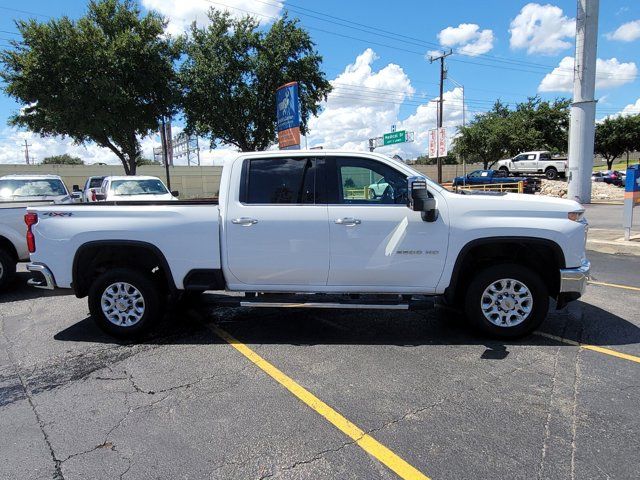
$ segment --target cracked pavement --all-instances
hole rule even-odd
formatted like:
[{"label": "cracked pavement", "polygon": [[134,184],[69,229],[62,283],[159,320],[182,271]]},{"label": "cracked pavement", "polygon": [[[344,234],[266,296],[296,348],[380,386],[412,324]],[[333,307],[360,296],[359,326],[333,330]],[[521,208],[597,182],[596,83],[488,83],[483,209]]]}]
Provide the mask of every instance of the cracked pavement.
[{"label": "cracked pavement", "polygon": [[[71,296],[44,295],[19,284],[0,298],[0,478],[14,479],[276,479],[392,479],[398,477],[210,331],[208,323],[220,326],[416,468],[435,479],[488,478],[588,479],[640,477],[640,417],[640,365],[534,335],[517,342],[502,343],[472,336],[461,322],[445,312],[319,311],[224,309],[205,301],[171,313],[155,334],[140,345],[116,341],[97,330],[88,318],[86,301]],[[640,356],[640,297],[634,292],[592,286],[581,301],[551,315],[541,330],[573,340]],[[610,282],[634,269],[640,272],[640,259],[593,254],[594,276]]]}]

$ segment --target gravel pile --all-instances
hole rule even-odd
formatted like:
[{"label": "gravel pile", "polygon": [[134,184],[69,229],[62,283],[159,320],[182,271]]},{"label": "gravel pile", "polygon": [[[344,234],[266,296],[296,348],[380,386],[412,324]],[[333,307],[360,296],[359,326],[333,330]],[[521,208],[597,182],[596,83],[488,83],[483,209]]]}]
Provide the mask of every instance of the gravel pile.
[{"label": "gravel pile", "polygon": [[[592,182],[592,200],[622,201],[624,196],[624,187],[618,187],[602,182]],[[537,194],[562,198],[566,198],[568,185],[566,181],[562,180],[551,180],[543,179],[540,192]]]}]

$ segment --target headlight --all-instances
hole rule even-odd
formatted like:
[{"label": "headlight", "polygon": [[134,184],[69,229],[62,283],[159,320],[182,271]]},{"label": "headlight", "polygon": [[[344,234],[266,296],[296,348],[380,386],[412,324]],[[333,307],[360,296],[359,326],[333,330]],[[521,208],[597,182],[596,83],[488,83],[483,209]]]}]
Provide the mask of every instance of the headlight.
[{"label": "headlight", "polygon": [[568,219],[574,221],[578,222],[582,222],[584,217],[584,210],[578,210],[576,211],[568,212]]}]

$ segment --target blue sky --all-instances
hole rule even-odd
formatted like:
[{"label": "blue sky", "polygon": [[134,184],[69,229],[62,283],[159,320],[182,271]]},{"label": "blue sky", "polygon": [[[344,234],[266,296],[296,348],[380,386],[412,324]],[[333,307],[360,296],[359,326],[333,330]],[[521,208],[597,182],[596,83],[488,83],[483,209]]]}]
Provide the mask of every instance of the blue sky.
[{"label": "blue sky", "polygon": [[[366,138],[388,131],[393,123],[416,132],[416,142],[380,150],[412,157],[426,151],[426,132],[435,122],[435,104],[431,101],[438,93],[438,67],[426,59],[429,51],[451,46],[456,53],[447,60],[449,79],[445,85],[445,122],[451,135],[462,121],[462,91],[454,82],[464,86],[467,120],[475,113],[487,110],[496,98],[512,103],[539,93],[543,98],[570,97],[571,75],[575,30],[576,0],[567,0],[537,3],[515,0],[477,0],[378,2],[325,0],[321,2],[305,0],[285,1],[263,0],[138,0],[144,8],[155,8],[170,19],[170,31],[178,33],[194,19],[201,22],[208,7],[227,9],[238,16],[251,11],[266,24],[287,9],[308,29],[324,59],[324,68],[335,89],[322,114],[311,122],[309,145],[363,149]],[[640,84],[637,77],[640,63],[640,4],[637,0],[601,0],[598,45],[598,118],[619,112],[640,113]],[[21,159],[20,141],[27,135],[37,158],[67,150],[85,157],[90,161],[116,161],[111,154],[90,144],[86,151],[59,139],[45,140],[6,128],[6,118],[19,106],[4,95],[0,95],[0,162],[6,163]],[[87,7],[84,1],[24,0],[20,3],[4,1],[0,5],[0,46],[7,46],[7,39],[17,38],[13,19],[34,17],[42,21],[65,14],[71,17],[81,16]],[[233,152],[223,147],[216,152],[203,154],[207,162],[217,161]],[[146,152],[158,139],[152,137],[142,142]]]}]

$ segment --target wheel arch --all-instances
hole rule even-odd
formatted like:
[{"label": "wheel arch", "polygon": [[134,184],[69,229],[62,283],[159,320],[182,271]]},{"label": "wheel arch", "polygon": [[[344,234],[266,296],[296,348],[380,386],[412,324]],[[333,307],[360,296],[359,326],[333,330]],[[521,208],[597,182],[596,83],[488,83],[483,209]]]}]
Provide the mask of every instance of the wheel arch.
[{"label": "wheel arch", "polygon": [[445,290],[445,297],[452,302],[459,292],[463,290],[470,280],[472,271],[497,263],[514,262],[527,266],[541,275],[548,284],[550,296],[556,296],[559,290],[559,270],[565,267],[565,258],[562,248],[553,240],[541,238],[514,236],[498,236],[481,238],[470,241],[461,249],[456,260],[453,268],[449,285]]},{"label": "wheel arch", "polygon": [[169,265],[164,255],[158,247],[148,242],[129,240],[98,240],[82,244],[76,251],[72,265],[72,287],[77,297],[81,298],[87,295],[93,279],[100,270],[109,267],[131,267],[153,271],[157,266],[170,292],[175,292],[177,288]]},{"label": "wheel arch", "polygon": [[17,261],[19,261],[19,256],[16,248],[11,240],[4,236],[0,234],[0,250],[6,251],[10,255]]}]

